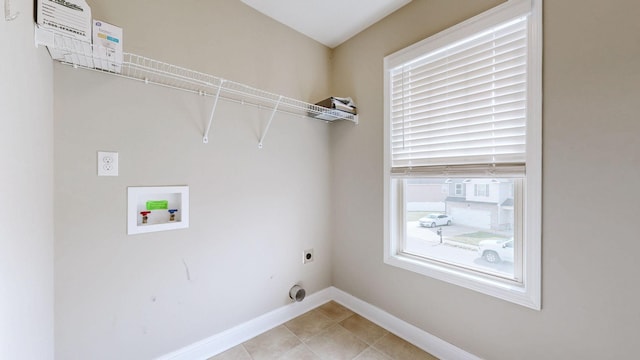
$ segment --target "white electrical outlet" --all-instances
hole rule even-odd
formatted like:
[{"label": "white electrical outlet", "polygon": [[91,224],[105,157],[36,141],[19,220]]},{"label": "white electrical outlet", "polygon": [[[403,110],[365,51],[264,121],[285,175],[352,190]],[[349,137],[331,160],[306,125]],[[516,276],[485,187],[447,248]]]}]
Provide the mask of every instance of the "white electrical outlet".
[{"label": "white electrical outlet", "polygon": [[312,249],[308,249],[303,252],[303,264],[305,264],[313,261],[314,259],[314,250]]},{"label": "white electrical outlet", "polygon": [[118,176],[118,152],[106,152],[98,151],[97,160],[97,168],[98,176]]}]

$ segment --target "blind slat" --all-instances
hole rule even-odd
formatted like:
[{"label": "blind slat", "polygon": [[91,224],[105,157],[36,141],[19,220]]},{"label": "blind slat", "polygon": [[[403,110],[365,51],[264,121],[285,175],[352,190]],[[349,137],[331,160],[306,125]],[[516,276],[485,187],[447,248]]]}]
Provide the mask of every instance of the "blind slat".
[{"label": "blind slat", "polygon": [[411,105],[404,109],[401,106],[393,111],[392,116],[398,115],[407,118],[407,117],[418,118],[432,115],[437,116],[440,114],[445,114],[472,110],[480,108],[485,108],[490,105],[496,108],[507,104],[526,100],[526,89],[524,89],[524,84],[517,84],[507,88],[502,88],[495,91],[485,91],[463,95],[456,94],[449,98],[438,98],[429,103],[421,102]]},{"label": "blind slat", "polygon": [[478,38],[473,41],[468,42],[469,46],[460,46],[438,54],[437,56],[428,56],[419,61],[414,61],[409,64],[397,68],[392,71],[392,76],[402,75],[414,70],[417,76],[421,69],[437,73],[442,65],[454,64],[453,59],[466,60],[472,62],[485,57],[488,48],[494,53],[492,56],[498,56],[503,53],[518,48],[522,47],[522,41],[527,39],[526,29],[518,26],[520,24],[514,24],[515,27],[520,27],[510,36],[501,36],[495,33],[489,34],[482,38]]},{"label": "blind slat", "polygon": [[426,67],[406,69],[402,72],[391,78],[392,83],[407,82],[408,79],[415,82],[431,81],[430,79],[446,78],[448,76],[467,72],[471,69],[476,69],[480,68],[489,61],[493,62],[498,66],[511,60],[519,58],[526,54],[526,47],[510,48],[509,51],[497,52],[495,48],[482,54],[478,57],[471,59],[466,63],[460,63],[462,59],[458,59],[458,64],[452,62],[449,58],[444,65],[437,68],[430,68]]},{"label": "blind slat", "polygon": [[448,124],[442,126],[454,126],[458,122],[466,124],[472,124],[476,123],[478,118],[483,117],[486,119],[490,118],[500,121],[494,116],[504,112],[526,109],[526,103],[524,99],[518,99],[497,105],[485,102],[475,102],[472,108],[465,109],[461,108],[454,111],[454,109],[448,113],[438,109],[432,112],[426,111],[411,115],[399,117],[399,121],[393,124],[393,129],[399,126],[406,130],[411,130],[412,124],[434,124],[443,123]]},{"label": "blind slat", "polygon": [[392,99],[392,104],[395,106],[403,104],[406,106],[417,106],[429,103],[443,99],[460,97],[465,95],[479,93],[488,93],[487,96],[493,93],[498,93],[520,85],[518,88],[524,90],[524,86],[526,82],[526,74],[523,72],[510,72],[506,73],[495,73],[472,79],[469,79],[453,82],[447,86],[434,87],[430,88],[426,87],[420,89],[414,92],[402,92]]},{"label": "blind slat", "polygon": [[456,166],[457,171],[474,169],[482,173],[506,164],[507,172],[523,173],[526,154],[527,62],[527,30],[526,17],[506,27],[498,27],[482,36],[464,41],[444,51],[436,51],[423,57],[392,69],[390,75],[390,105],[392,169],[394,173],[427,173],[443,171],[444,167]]},{"label": "blind slat", "polygon": [[394,167],[391,171],[392,176],[405,177],[409,176],[422,177],[426,176],[445,177],[465,176],[470,177],[480,177],[525,176],[525,167],[521,164],[502,164],[498,165],[486,164],[480,164],[478,165],[456,165],[421,167]]}]

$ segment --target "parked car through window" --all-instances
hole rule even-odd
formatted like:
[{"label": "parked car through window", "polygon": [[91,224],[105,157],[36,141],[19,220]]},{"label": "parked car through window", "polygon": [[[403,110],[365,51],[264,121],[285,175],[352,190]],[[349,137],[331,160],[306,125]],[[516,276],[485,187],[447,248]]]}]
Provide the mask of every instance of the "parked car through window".
[{"label": "parked car through window", "polygon": [[426,216],[419,219],[419,222],[422,227],[433,227],[445,225],[452,225],[452,219],[450,216],[442,214],[441,215],[435,214],[431,214]]}]

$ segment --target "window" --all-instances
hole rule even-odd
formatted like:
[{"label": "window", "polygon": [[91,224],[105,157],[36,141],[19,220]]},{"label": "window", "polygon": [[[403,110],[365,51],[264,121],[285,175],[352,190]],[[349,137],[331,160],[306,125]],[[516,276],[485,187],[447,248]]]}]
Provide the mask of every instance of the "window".
[{"label": "window", "polygon": [[535,309],[540,309],[541,120],[541,0],[510,0],[501,5],[385,58],[385,263],[472,289]]},{"label": "window", "polygon": [[489,185],[487,184],[474,184],[474,188],[475,196],[482,197],[489,197]]}]

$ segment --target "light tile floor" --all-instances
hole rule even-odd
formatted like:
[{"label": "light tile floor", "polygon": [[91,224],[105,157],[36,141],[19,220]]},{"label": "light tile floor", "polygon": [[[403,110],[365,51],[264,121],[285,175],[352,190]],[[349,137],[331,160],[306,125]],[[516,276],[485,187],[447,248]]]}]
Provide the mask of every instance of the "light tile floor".
[{"label": "light tile floor", "polygon": [[344,307],[333,301],[325,304],[227,351],[211,358],[208,360],[269,360],[274,359],[287,360],[432,360],[436,358]]}]

